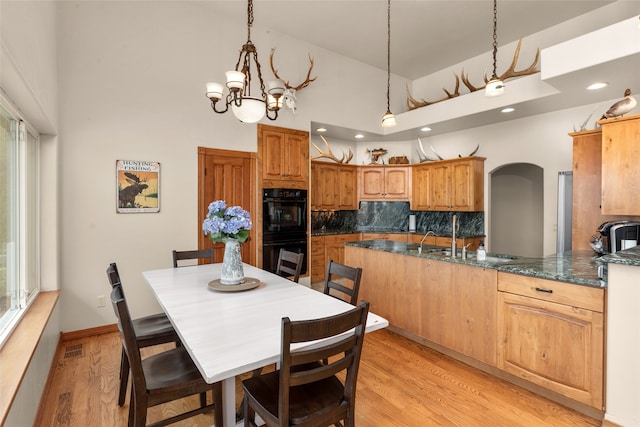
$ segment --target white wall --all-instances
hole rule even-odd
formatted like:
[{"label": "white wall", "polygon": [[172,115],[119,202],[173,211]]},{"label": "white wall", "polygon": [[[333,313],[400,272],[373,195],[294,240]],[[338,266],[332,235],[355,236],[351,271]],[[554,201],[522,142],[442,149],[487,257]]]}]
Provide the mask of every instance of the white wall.
[{"label": "white wall", "polygon": [[[219,115],[212,112],[204,91],[204,82],[224,79],[224,72],[235,66],[239,49],[246,40],[246,28],[243,22],[233,22],[215,14],[215,4],[192,2],[80,2],[59,2],[61,157],[62,193],[62,219],[63,331],[71,331],[115,322],[111,307],[97,308],[97,296],[108,295],[109,289],[104,271],[110,261],[118,263],[133,315],[138,316],[158,311],[159,307],[141,275],[142,270],[171,267],[171,250],[195,248],[197,244],[197,146],[256,152],[256,125],[241,124],[231,114]],[[385,104],[385,90],[372,92],[369,87],[386,84],[385,72],[255,26],[251,36],[259,52],[265,77],[272,75],[268,64],[270,47],[277,47],[276,62],[281,76],[293,82],[302,81],[306,75],[309,52],[315,58],[317,81],[297,94],[298,111],[285,110],[273,125],[308,130],[311,120],[362,127],[372,126],[378,122]],[[119,159],[156,161],[161,163],[160,212],[156,214],[116,214],[115,162]]]},{"label": "white wall", "polygon": [[[58,140],[56,136],[58,124],[57,57],[57,5],[53,2],[0,1],[0,88],[19,109],[24,118],[42,134],[40,139],[41,185],[41,209],[44,213],[41,218],[41,258],[42,290],[59,289],[58,212]],[[32,425],[36,413],[38,398],[44,388],[59,337],[60,327],[60,305],[57,305],[48,322],[22,381],[5,423],[7,427]]]}]

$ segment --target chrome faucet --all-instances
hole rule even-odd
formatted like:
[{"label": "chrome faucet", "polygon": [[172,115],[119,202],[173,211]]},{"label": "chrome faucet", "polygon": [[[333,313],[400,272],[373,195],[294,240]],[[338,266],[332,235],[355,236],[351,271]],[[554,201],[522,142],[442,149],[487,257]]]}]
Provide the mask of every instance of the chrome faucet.
[{"label": "chrome faucet", "polygon": [[452,233],[451,252],[451,256],[452,258],[456,258],[456,234],[457,220],[457,216],[454,214],[452,217]]},{"label": "chrome faucet", "polygon": [[422,247],[423,243],[427,236],[431,235],[435,235],[435,232],[434,232],[430,230],[426,232],[426,233],[421,240],[420,243],[418,250],[418,253],[422,253]]}]

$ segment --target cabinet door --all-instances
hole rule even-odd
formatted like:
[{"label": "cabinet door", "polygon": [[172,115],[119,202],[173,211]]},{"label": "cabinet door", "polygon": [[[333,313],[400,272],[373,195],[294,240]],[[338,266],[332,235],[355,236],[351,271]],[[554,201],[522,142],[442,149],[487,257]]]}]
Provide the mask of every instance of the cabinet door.
[{"label": "cabinet door", "polygon": [[262,157],[262,180],[278,180],[282,179],[283,169],[283,153],[285,141],[284,140],[284,133],[263,129],[262,132],[262,142],[263,146]]},{"label": "cabinet door", "polygon": [[431,166],[427,164],[421,164],[414,167],[412,171],[412,195],[410,204],[412,210],[432,210],[431,191],[432,182],[431,173]]},{"label": "cabinet door", "polygon": [[452,176],[451,183],[451,205],[453,210],[470,210],[474,204],[472,190],[473,190],[472,175],[472,166],[471,162],[456,162],[451,165],[451,172]]},{"label": "cabinet door", "polygon": [[338,183],[337,168],[333,165],[323,165],[317,168],[317,172],[319,176],[319,190],[318,194],[319,198],[319,202],[318,202],[320,209],[327,210],[335,209],[337,204],[337,198],[336,191],[338,187]]},{"label": "cabinet door", "polygon": [[288,180],[299,181],[306,181],[308,162],[308,153],[309,149],[308,144],[308,138],[297,134],[292,134],[286,133],[284,136],[284,142],[282,152],[282,176]]},{"label": "cabinet door", "polygon": [[529,381],[601,410],[603,403],[603,314],[585,309],[503,292],[499,292],[498,331],[498,368]]},{"label": "cabinet door", "polygon": [[369,167],[361,167],[359,171],[359,176],[360,180],[359,184],[360,188],[360,199],[367,200],[379,200],[383,199],[385,190],[384,183],[385,176],[384,175],[384,167],[367,166]]},{"label": "cabinet door", "polygon": [[427,281],[427,294],[422,321],[422,335],[427,339],[492,366],[496,366],[496,319],[497,297],[497,270],[431,260],[430,271]]},{"label": "cabinet door", "polygon": [[304,189],[308,188],[309,156],[308,132],[258,124],[258,152],[259,176],[262,181],[261,188],[295,188]]},{"label": "cabinet door", "polygon": [[444,164],[441,163],[432,165],[432,170],[431,174],[432,180],[431,195],[431,199],[433,210],[447,211],[451,209],[450,196],[451,181],[450,164],[448,163]]},{"label": "cabinet door", "polygon": [[640,215],[640,197],[636,197],[640,192],[640,140],[640,114],[614,120],[602,121],[602,215]]},{"label": "cabinet door", "polygon": [[311,282],[317,282],[323,280],[324,278],[327,263],[325,259],[325,249],[324,236],[312,236],[311,241]]},{"label": "cabinet door", "polygon": [[336,168],[338,176],[337,179],[337,189],[338,199],[336,208],[339,210],[358,210],[357,185],[357,171],[356,167],[344,165]]},{"label": "cabinet door", "polygon": [[411,169],[408,167],[384,167],[385,174],[384,187],[384,198],[388,200],[408,200],[410,193],[409,174]]}]

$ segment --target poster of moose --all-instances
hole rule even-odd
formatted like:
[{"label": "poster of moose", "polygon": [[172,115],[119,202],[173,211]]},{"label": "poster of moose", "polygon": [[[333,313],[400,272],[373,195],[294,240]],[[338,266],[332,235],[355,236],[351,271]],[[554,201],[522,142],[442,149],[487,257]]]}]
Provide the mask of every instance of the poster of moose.
[{"label": "poster of moose", "polygon": [[160,164],[158,162],[140,161],[119,160],[116,162],[117,178],[117,213],[159,212],[160,208],[159,199]]}]

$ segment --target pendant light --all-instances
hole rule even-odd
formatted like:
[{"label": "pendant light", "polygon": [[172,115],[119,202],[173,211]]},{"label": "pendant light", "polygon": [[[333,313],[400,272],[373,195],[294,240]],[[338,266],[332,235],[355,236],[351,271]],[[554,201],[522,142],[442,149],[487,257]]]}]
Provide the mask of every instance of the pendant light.
[{"label": "pendant light", "polygon": [[[212,109],[217,113],[226,113],[231,105],[233,113],[241,122],[250,123],[258,122],[266,115],[268,119],[275,120],[278,116],[278,112],[282,106],[283,96],[285,89],[284,83],[280,80],[275,80],[269,83],[268,90],[265,90],[265,85],[262,77],[260,64],[258,60],[257,50],[251,39],[251,28],[253,24],[253,0],[248,0],[247,13],[247,41],[242,47],[235,69],[226,73],[227,82],[226,87],[230,90],[223,103],[224,109],[217,109],[217,102],[223,100],[223,86],[218,83],[206,83],[207,96],[210,100]],[[251,77],[252,60],[257,73],[259,84],[259,96],[251,96]]]},{"label": "pendant light", "polygon": [[504,85],[503,81],[499,79],[496,72],[497,64],[497,0],[494,0],[493,5],[493,72],[491,78],[485,87],[485,94],[490,97],[502,95],[504,92]]},{"label": "pendant light", "polygon": [[387,0],[387,66],[387,91],[386,95],[387,99],[387,112],[383,115],[381,123],[382,127],[392,127],[396,125],[396,119],[394,115],[390,110],[390,33],[391,29],[390,24],[390,20],[391,0]]}]

